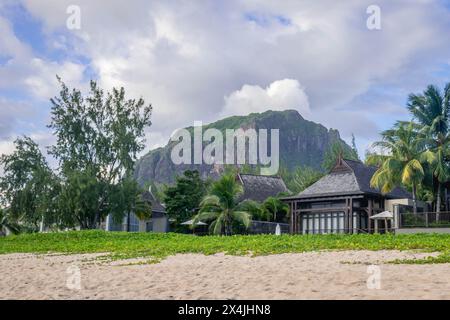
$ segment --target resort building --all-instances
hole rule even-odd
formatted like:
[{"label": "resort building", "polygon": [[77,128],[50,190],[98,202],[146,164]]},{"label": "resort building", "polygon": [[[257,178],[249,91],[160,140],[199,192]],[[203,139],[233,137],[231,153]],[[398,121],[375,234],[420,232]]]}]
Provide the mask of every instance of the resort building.
[{"label": "resort building", "polygon": [[[269,176],[250,174],[244,174],[238,173],[236,179],[242,186],[244,191],[238,201],[252,200],[261,203],[270,197],[275,197],[281,194],[289,194],[289,191],[281,177],[277,176]],[[273,234],[276,232],[277,224],[281,233],[289,233],[289,226],[286,216],[284,219],[272,222],[252,220],[248,229],[241,230],[242,233],[253,234]]]},{"label": "resort building", "polygon": [[281,177],[277,176],[269,176],[250,174],[244,174],[240,173],[236,175],[236,179],[242,186],[244,190],[244,194],[240,197],[240,201],[251,200],[259,202],[263,202],[269,197],[274,197],[281,193],[288,193],[289,191]]},{"label": "resort building", "polygon": [[[282,199],[289,204],[291,216],[290,223],[291,233],[311,234],[322,233],[374,233],[375,221],[369,217],[387,210],[393,212],[395,218],[389,221],[388,228],[396,228],[399,214],[406,211],[412,211],[412,194],[401,188],[396,188],[392,192],[384,194],[370,186],[370,181],[377,168],[372,166],[367,166],[361,162],[339,158],[333,169],[325,176],[297,195]],[[417,202],[420,211],[426,211],[426,204]]]},{"label": "resort building", "polygon": [[141,232],[169,232],[169,219],[166,213],[164,206],[161,205],[150,191],[145,191],[142,195],[143,200],[148,202],[151,205],[152,211],[151,219],[143,220],[138,219],[134,213],[131,213],[129,217],[125,214],[122,221],[118,223],[113,221],[112,216],[108,215],[105,222],[104,227],[106,231],[118,231]]}]

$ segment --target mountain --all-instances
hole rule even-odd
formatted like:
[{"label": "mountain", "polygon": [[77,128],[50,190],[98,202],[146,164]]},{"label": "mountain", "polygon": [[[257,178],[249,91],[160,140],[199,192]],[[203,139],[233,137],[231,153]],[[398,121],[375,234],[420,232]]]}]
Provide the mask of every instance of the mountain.
[{"label": "mountain", "polygon": [[[340,141],[344,148],[350,148],[340,137],[339,132],[334,129],[328,129],[322,125],[305,119],[296,110],[288,110],[284,111],[267,111],[263,113],[253,113],[246,116],[232,116],[204,126],[203,130],[214,127],[224,133],[226,129],[262,129],[279,129],[279,149],[281,166],[291,169],[301,165],[309,166],[316,169],[320,169],[325,153],[334,142]],[[205,164],[191,165],[182,164],[176,166],[171,159],[172,148],[179,142],[169,142],[166,146],[151,151],[141,158],[136,164],[135,177],[141,185],[150,182],[157,184],[174,182],[176,176],[181,174],[186,170],[198,170],[202,177],[217,177],[224,169],[224,165],[209,165]],[[189,131],[192,137],[193,127],[187,127]]]}]

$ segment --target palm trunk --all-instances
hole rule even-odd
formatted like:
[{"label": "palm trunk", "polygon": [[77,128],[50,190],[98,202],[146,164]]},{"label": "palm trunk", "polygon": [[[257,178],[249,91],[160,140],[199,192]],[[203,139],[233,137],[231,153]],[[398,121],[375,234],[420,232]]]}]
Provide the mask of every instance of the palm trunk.
[{"label": "palm trunk", "polygon": [[416,192],[416,186],[414,182],[412,185],[412,189],[413,205],[413,213],[416,214],[417,214],[417,209]]},{"label": "palm trunk", "polygon": [[440,221],[439,220],[440,209],[441,203],[441,184],[439,180],[438,182],[437,198],[436,201],[436,222]]},{"label": "palm trunk", "polygon": [[445,193],[444,192],[445,207],[445,211],[448,212],[448,192],[447,187],[444,187]]}]

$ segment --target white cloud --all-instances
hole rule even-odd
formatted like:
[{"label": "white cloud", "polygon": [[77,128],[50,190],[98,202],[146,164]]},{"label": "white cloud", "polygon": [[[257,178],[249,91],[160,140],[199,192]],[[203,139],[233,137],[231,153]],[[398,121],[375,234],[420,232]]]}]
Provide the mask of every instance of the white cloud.
[{"label": "white cloud", "polygon": [[306,94],[298,81],[293,79],[285,79],[272,82],[266,89],[256,85],[244,85],[241,89],[236,91],[225,97],[225,105],[221,115],[222,117],[234,115],[244,115],[255,112],[263,112],[267,110],[280,110],[293,109],[298,110],[301,115],[305,117],[309,117],[310,113],[308,98]]},{"label": "white cloud", "polygon": [[[99,1],[78,0],[77,4],[81,7],[81,30],[70,32],[65,28],[67,16],[66,9],[74,1],[22,0],[31,14],[44,23],[44,30],[53,46],[69,48],[86,57],[103,87],[108,88],[114,85],[124,85],[129,96],[142,96],[154,106],[153,125],[150,131],[148,145],[159,145],[174,129],[192,124],[195,119],[210,122],[225,114],[263,111],[269,105],[274,109],[298,108],[302,114],[309,111],[314,120],[339,129],[345,136],[352,132],[368,139],[377,134],[378,125],[373,119],[383,114],[381,108],[368,108],[371,103],[355,101],[360,96],[367,95],[374,86],[388,83],[390,87],[401,87],[405,92],[418,91],[430,80],[430,67],[448,61],[450,45],[442,36],[448,33],[449,15],[440,2],[399,0],[394,3],[388,0],[381,0],[376,3],[381,7],[382,27],[381,31],[369,31],[366,27],[366,9],[372,0],[325,1],[250,1],[194,2],[178,1],[164,2],[131,0],[125,5],[121,0]],[[47,95],[52,92],[54,73],[61,73],[69,85],[80,86],[83,67],[71,61],[49,61],[41,57],[37,67],[33,67],[34,58],[28,45],[18,42],[8,28],[0,40],[0,48],[6,48],[16,56],[13,66],[0,67],[0,85],[19,87],[23,85],[32,92]],[[389,115],[385,121],[393,121]]]},{"label": "white cloud", "polygon": [[58,62],[35,57],[32,49],[28,44],[21,41],[17,38],[10,22],[0,15],[0,31],[2,35],[0,38],[0,55],[9,59],[4,65],[0,65],[0,89],[16,89],[20,88],[23,95],[29,94],[39,99],[47,100],[57,94],[59,87],[56,78],[57,74],[73,86],[82,87],[83,73],[86,66],[68,61]]},{"label": "white cloud", "polygon": [[33,58],[30,62],[34,72],[26,77],[24,81],[31,93],[40,98],[46,100],[58,94],[59,85],[56,76],[56,75],[60,76],[64,82],[80,89],[83,89],[86,85],[82,83],[84,68],[84,66],[67,61],[61,64],[51,62],[47,62],[37,58]]}]

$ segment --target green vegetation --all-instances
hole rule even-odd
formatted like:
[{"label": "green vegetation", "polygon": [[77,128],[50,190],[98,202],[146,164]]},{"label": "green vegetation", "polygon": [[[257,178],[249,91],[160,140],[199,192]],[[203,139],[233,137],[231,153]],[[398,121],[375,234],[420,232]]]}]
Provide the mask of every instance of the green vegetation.
[{"label": "green vegetation", "polygon": [[246,255],[251,254],[252,256],[325,250],[417,250],[442,253],[436,258],[407,261],[402,262],[413,263],[450,263],[450,234],[441,234],[369,235],[365,234],[345,235],[262,235],[210,236],[198,237],[189,235],[170,233],[166,234],[144,233],[109,232],[91,230],[93,231],[74,231],[57,233],[37,234],[25,234],[0,238],[0,254],[13,253],[62,253],[66,254],[85,253],[109,253],[111,259],[121,259],[143,257],[155,262],[171,255],[186,253],[198,253],[208,255],[222,252],[232,255]]},{"label": "green vegetation", "polygon": [[[414,197],[414,212],[416,212],[415,196],[421,200],[434,202],[437,222],[439,221],[439,215],[442,205],[442,192],[443,184],[447,182],[450,176],[450,89],[450,82],[442,92],[435,86],[431,85],[421,94],[409,94],[407,106],[413,121],[409,122],[397,122],[393,128],[382,132],[382,140],[373,145],[379,148],[379,153],[368,154],[366,161],[381,167],[372,178],[371,184],[387,193],[397,186],[402,186],[411,190]],[[446,205],[446,211],[450,209]]]},{"label": "green vegetation", "polygon": [[206,194],[209,183],[202,180],[198,171],[186,170],[183,175],[177,177],[175,185],[165,188],[163,199],[166,207],[166,211],[169,216],[170,217],[176,220],[174,226],[176,231],[181,228],[180,223],[190,220],[194,214],[198,211],[202,199]]},{"label": "green vegetation", "polygon": [[8,218],[10,222],[16,222],[21,221],[22,226],[33,229],[38,229],[39,224],[44,216],[50,219],[54,216],[54,202],[52,201],[58,189],[57,186],[58,182],[57,178],[51,171],[45,158],[41,152],[38,145],[29,137],[22,137],[14,140],[15,150],[11,155],[2,155],[0,158],[0,167],[3,167],[3,176],[0,176],[0,207],[8,208]]},{"label": "green vegetation", "polygon": [[10,221],[10,218],[7,210],[4,210],[0,208],[0,236],[3,235],[7,234],[7,232],[14,233],[12,234],[17,234],[20,232],[20,228],[17,224],[12,221]]},{"label": "green vegetation", "polygon": [[[340,157],[351,160],[360,160],[355,145],[354,147],[355,149],[346,147],[348,146],[342,141],[335,141],[331,146],[326,152],[324,156],[324,159],[322,163],[322,167],[327,173],[334,167],[336,163],[338,158]],[[354,145],[354,140],[353,143]]]},{"label": "green vegetation", "polygon": [[[116,89],[106,93],[98,87],[96,81],[91,81],[89,94],[85,97],[78,89],[70,89],[58,78],[61,88],[58,96],[52,99],[51,120],[49,125],[56,138],[55,144],[48,147],[49,152],[58,162],[58,168],[51,170],[37,144],[29,137],[18,138],[15,142],[15,150],[12,154],[0,156],[0,166],[4,168],[4,173],[0,178],[0,206],[9,209],[9,218],[20,224],[23,230],[37,231],[41,223],[52,229],[73,228],[79,226],[83,229],[97,228],[100,222],[111,212],[115,218],[120,219],[128,212],[142,206],[138,196],[141,192],[135,180],[131,178],[137,156],[143,150],[145,130],[150,125],[151,105],[146,105],[143,99],[126,99],[124,88]],[[149,208],[145,208],[139,212],[146,216]]]},{"label": "green vegetation", "polygon": [[292,172],[282,167],[280,174],[287,187],[293,194],[297,194],[304,190],[324,176],[324,173],[307,166],[301,166],[295,168]]},{"label": "green vegetation", "polygon": [[243,191],[242,185],[237,182],[234,174],[229,174],[223,176],[212,184],[207,196],[206,196],[201,200],[199,213],[194,217],[194,225],[200,221],[212,221],[209,228],[212,233],[230,235],[233,233],[233,225],[243,225],[246,229],[250,224],[252,216],[248,201],[244,208],[239,202],[239,198]]},{"label": "green vegetation", "polygon": [[265,220],[269,221],[282,222],[287,222],[287,217],[289,213],[289,207],[286,202],[282,202],[279,198],[273,197],[268,197],[263,203],[261,207]]},{"label": "green vegetation", "polygon": [[389,155],[370,155],[366,161],[370,164],[381,164],[379,168],[372,177],[370,182],[372,186],[378,188],[384,193],[390,192],[396,187],[402,185],[412,186],[413,206],[414,213],[417,213],[417,205],[416,201],[417,193],[417,186],[422,183],[425,175],[423,165],[427,153],[423,141],[422,135],[416,130],[416,126],[411,122],[398,122],[393,129],[387,130],[382,133],[382,141],[378,141],[374,145],[389,151]]}]

